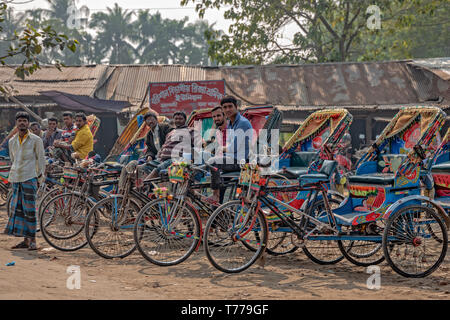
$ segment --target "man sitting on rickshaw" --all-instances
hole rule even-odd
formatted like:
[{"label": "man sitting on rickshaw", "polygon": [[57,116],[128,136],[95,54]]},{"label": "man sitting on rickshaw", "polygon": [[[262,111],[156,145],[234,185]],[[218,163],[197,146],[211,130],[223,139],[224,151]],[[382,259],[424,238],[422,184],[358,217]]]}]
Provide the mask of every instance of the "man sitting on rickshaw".
[{"label": "man sitting on rickshaw", "polygon": [[[219,148],[214,157],[207,160],[207,164],[208,164],[217,169],[215,170],[211,170],[211,188],[213,191],[213,195],[205,200],[212,204],[218,205],[220,201],[220,186],[222,185],[221,176],[222,173],[239,171],[240,169],[239,163],[243,160],[248,161],[250,152],[250,145],[253,135],[253,129],[249,120],[239,114],[238,103],[235,97],[231,96],[226,96],[220,102],[223,112],[228,120],[227,127],[226,147]],[[221,134],[217,134],[218,138]]]},{"label": "man sitting on rickshaw", "polygon": [[156,161],[151,161],[144,166],[149,167],[154,167],[150,174],[146,177],[146,180],[157,178],[162,170],[164,170],[168,168],[176,158],[180,158],[184,155],[176,153],[179,149],[178,144],[182,143],[185,136],[189,134],[191,139],[189,142],[190,146],[193,146],[194,142],[194,132],[193,128],[188,128],[186,124],[187,117],[184,112],[179,111],[174,114],[174,120],[176,128],[171,131],[167,134],[166,141],[158,152],[156,156]]},{"label": "man sitting on rickshaw", "polygon": [[63,158],[65,162],[69,162],[74,163],[76,159],[85,159],[88,155],[93,149],[93,136],[88,124],[87,123],[87,116],[83,113],[77,113],[75,116],[76,125],[79,129],[76,131],[74,139],[69,143],[55,141],[54,146],[64,151],[59,153]]}]

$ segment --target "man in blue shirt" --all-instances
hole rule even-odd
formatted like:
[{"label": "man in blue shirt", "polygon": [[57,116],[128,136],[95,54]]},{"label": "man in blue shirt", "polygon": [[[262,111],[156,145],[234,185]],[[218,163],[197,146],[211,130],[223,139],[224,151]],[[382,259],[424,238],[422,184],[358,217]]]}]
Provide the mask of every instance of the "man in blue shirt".
[{"label": "man in blue shirt", "polygon": [[221,100],[220,104],[224,113],[228,120],[226,145],[223,151],[208,160],[207,163],[215,167],[217,170],[211,170],[211,188],[213,191],[213,196],[206,199],[212,204],[217,205],[220,201],[220,186],[223,185],[221,178],[221,173],[239,171],[240,169],[239,163],[243,160],[248,162],[250,151],[250,145],[253,135],[253,129],[251,124],[248,119],[240,115],[238,108],[238,103],[235,97],[231,96],[226,96]]}]

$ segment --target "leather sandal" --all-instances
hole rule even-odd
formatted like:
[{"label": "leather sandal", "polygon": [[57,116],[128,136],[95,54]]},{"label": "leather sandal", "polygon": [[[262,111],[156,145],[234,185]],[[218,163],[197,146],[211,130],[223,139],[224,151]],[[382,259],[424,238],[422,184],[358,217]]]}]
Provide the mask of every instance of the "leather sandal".
[{"label": "leather sandal", "polygon": [[29,247],[29,245],[24,241],[23,241],[18,244],[10,248],[13,249],[28,249]]}]

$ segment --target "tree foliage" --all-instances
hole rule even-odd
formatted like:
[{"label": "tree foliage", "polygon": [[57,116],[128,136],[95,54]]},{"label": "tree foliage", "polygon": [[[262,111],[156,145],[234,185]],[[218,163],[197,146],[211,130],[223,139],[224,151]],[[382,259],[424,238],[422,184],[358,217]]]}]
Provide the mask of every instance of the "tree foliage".
[{"label": "tree foliage", "polygon": [[23,15],[11,14],[8,20],[12,23],[25,19],[32,26],[37,29],[50,26],[71,38],[78,40],[79,44],[78,49],[74,52],[61,51],[54,49],[45,51],[41,58],[42,63],[50,63],[56,60],[62,61],[67,65],[76,65],[96,63],[127,64],[141,63],[146,64],[168,63],[191,64],[209,64],[208,45],[204,32],[210,32],[214,26],[200,20],[193,23],[188,23],[188,17],[180,20],[163,18],[159,12],[152,13],[148,10],[131,11],[123,9],[116,3],[102,12],[97,12],[91,15],[88,23],[76,28],[69,27],[67,22],[70,18],[70,12],[76,4],[76,0],[47,0],[49,4],[49,9],[39,9],[29,10]]},{"label": "tree foliage", "polygon": [[[4,67],[13,63],[19,64],[13,66],[16,76],[22,79],[32,74],[37,70],[40,69],[42,56],[46,50],[52,50],[64,51],[69,50],[75,52],[79,41],[70,38],[66,35],[57,31],[51,26],[47,26],[43,28],[36,28],[29,23],[22,24],[23,20],[12,15],[12,10],[8,8],[8,3],[4,1],[0,1],[0,42],[2,45],[0,53],[0,62]],[[14,92],[12,87],[7,81],[0,83],[0,92],[6,96],[10,95]],[[51,61],[59,70],[63,65],[59,60]]]},{"label": "tree foliage", "polygon": [[[181,5],[187,5],[192,2],[196,4],[196,10],[202,18],[208,9],[223,9],[225,18],[232,21],[228,34],[220,35],[211,33],[209,39],[210,48],[209,53],[210,57],[223,64],[256,64],[280,62],[289,63],[312,62],[345,61],[357,59],[374,59],[378,56],[366,51],[378,49],[374,46],[366,48],[365,46],[370,38],[375,43],[387,34],[394,34],[402,28],[409,28],[414,21],[414,15],[418,13],[424,16],[433,15],[440,6],[448,5],[446,0],[379,0],[375,2],[382,14],[382,29],[373,31],[367,28],[367,21],[370,16],[366,9],[375,3],[371,0],[281,0],[275,1],[257,0],[181,0]],[[296,29],[291,39],[282,38],[287,27]]]}]

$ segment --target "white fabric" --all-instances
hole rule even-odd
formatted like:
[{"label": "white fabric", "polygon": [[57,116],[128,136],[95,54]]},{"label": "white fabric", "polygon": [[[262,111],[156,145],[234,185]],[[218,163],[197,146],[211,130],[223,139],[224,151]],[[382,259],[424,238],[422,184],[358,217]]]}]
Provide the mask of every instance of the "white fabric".
[{"label": "white fabric", "polygon": [[8,179],[10,183],[24,182],[41,175],[44,176],[45,166],[45,157],[43,143],[41,138],[30,132],[21,145],[19,139],[19,133],[15,134],[9,141],[9,152],[12,163]]},{"label": "white fabric", "polygon": [[159,134],[159,125],[156,125],[156,126],[153,133],[153,137],[156,150],[159,152],[160,148],[161,148]]}]

